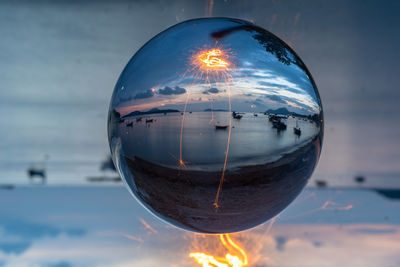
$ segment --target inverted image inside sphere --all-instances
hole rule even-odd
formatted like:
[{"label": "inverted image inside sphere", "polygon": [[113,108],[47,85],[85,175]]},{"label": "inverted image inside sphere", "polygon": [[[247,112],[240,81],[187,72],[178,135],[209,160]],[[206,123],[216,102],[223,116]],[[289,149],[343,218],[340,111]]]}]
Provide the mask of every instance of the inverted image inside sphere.
[{"label": "inverted image inside sphere", "polygon": [[323,132],[323,116],[321,103],[315,83],[303,62],[284,42],[269,32],[246,21],[226,18],[206,18],[187,21],[176,25],[157,35],[141,48],[131,59],[120,76],[113,93],[109,111],[108,132],[113,159],[124,181],[137,200],[155,215],[176,226],[192,231],[208,233],[228,233],[247,229],[263,223],[283,210],[301,191],[312,174],[320,155]]}]

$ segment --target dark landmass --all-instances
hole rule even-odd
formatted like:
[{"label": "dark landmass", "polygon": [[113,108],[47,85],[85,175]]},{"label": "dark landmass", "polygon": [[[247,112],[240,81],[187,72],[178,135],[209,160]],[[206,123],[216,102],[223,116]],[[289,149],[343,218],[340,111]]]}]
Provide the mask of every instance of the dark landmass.
[{"label": "dark landmass", "polygon": [[155,108],[147,111],[134,111],[123,116],[121,117],[124,118],[132,116],[136,116],[152,114],[172,113],[177,113],[181,112],[179,110],[171,109],[167,109],[163,110]]},{"label": "dark landmass", "polygon": [[274,110],[272,109],[268,109],[265,113],[269,114],[278,115],[292,115],[296,117],[300,117],[309,119],[310,120],[314,121],[318,124],[322,123],[321,122],[320,116],[317,114],[309,115],[305,115],[293,112],[288,111],[287,108],[279,108]]},{"label": "dark landmass", "polygon": [[212,112],[210,111],[217,112],[228,112],[228,110],[224,109],[213,109],[207,108],[209,109],[205,109],[204,112]]},{"label": "dark landmass", "polygon": [[269,114],[280,115],[291,115],[299,117],[307,117],[307,115],[304,115],[293,112],[288,111],[287,108],[286,108],[282,107],[284,108],[280,108],[273,110],[275,109],[269,109],[265,112]]}]

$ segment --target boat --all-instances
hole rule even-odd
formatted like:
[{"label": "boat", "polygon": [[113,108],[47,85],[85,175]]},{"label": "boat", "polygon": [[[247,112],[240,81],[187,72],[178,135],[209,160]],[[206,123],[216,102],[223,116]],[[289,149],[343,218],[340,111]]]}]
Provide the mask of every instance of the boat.
[{"label": "boat", "polygon": [[142,117],[138,117],[140,118],[136,118],[136,122],[138,122],[142,121]]},{"label": "boat", "polygon": [[153,119],[146,119],[146,123],[152,123],[153,121]]},{"label": "boat", "polygon": [[279,131],[286,130],[287,128],[286,124],[282,122],[279,120],[280,121],[275,121],[271,122],[273,123],[273,128],[275,128]]},{"label": "boat", "polygon": [[28,167],[27,173],[30,179],[31,178],[32,178],[36,176],[40,177],[44,179],[46,178],[46,172],[44,168],[40,168],[30,167],[29,169]]},{"label": "boat", "polygon": [[232,116],[235,120],[236,119],[240,120],[243,116],[239,114],[234,111],[233,113],[232,111]]},{"label": "boat", "polygon": [[293,130],[294,130],[294,134],[298,136],[302,135],[301,134],[301,129],[296,127],[294,127]]},{"label": "boat", "polygon": [[226,130],[228,127],[228,125],[215,125],[216,130]]},{"label": "boat", "polygon": [[294,134],[298,136],[302,135],[301,134],[301,130],[299,126],[298,125],[298,121],[296,121],[296,127],[293,128]]},{"label": "boat", "polygon": [[128,127],[132,127],[133,125],[133,121],[129,122],[125,125]]}]

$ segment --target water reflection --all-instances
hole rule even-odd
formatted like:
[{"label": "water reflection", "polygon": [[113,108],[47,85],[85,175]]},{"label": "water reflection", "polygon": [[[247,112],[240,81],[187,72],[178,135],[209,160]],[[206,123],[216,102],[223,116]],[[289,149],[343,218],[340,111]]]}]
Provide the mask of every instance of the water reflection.
[{"label": "water reflection", "polygon": [[111,103],[109,117],[109,140],[114,159],[122,176],[132,192],[147,208],[166,221],[189,230],[214,233],[239,231],[255,226],[271,218],[287,206],[301,191],[315,167],[321,148],[323,128],[322,108],[316,87],[308,71],[300,59],[290,48],[274,35],[250,23],[237,19],[215,18],[194,20],[179,24],[159,34],[144,46],[130,61],[121,75],[115,88]]}]

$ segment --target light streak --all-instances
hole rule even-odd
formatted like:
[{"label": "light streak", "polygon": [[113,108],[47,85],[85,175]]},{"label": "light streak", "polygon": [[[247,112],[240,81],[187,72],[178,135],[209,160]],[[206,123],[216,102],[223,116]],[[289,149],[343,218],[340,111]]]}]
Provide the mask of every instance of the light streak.
[{"label": "light streak", "polygon": [[[228,160],[230,144],[232,124],[231,111],[231,97],[230,82],[232,78],[231,72],[234,65],[229,60],[229,51],[218,47],[214,47],[212,48],[204,49],[192,54],[191,61],[192,68],[191,70],[195,77],[205,82],[211,87],[211,83],[222,81],[227,85],[227,89],[229,109],[229,125],[227,141],[227,147],[225,153],[224,163],[221,176],[213,206],[217,209],[219,208],[219,201],[225,176]],[[179,146],[179,166],[185,166],[183,159],[183,137],[184,123],[187,106],[190,98],[188,92],[182,117],[181,124]],[[211,121],[215,120],[212,107],[212,116]]]},{"label": "light streak", "polygon": [[219,257],[207,254],[203,252],[190,252],[189,257],[193,258],[200,264],[204,267],[243,267],[248,265],[248,258],[245,250],[232,240],[229,234],[219,234],[220,241],[223,245],[228,251],[225,255],[225,257]]},{"label": "light streak", "polygon": [[180,155],[179,160],[179,165],[181,166],[185,166],[185,164],[183,160],[182,153],[182,149],[183,135],[184,121],[187,107],[189,100],[190,94],[188,90],[185,103],[184,110],[182,116],[181,125],[180,134],[179,155]]},{"label": "light streak", "polygon": [[[224,164],[220,180],[218,188],[215,199],[213,204],[216,209],[220,208],[218,203],[219,201],[220,192],[221,194],[222,186],[224,181],[227,163],[230,145],[231,131],[232,127],[231,126],[232,120],[231,116],[229,116],[229,120],[227,146],[225,154],[225,157]],[[230,87],[228,86],[229,115],[231,114],[231,102]]]},{"label": "light streak", "polygon": [[150,226],[151,225],[147,223],[143,218],[139,218],[139,221],[144,225],[146,229],[148,229],[151,233],[156,234],[158,233],[158,231],[154,229],[154,228]]},{"label": "light streak", "polygon": [[139,242],[139,243],[143,243],[144,242],[142,238],[127,234],[122,233],[121,235],[127,238],[128,239]]}]

